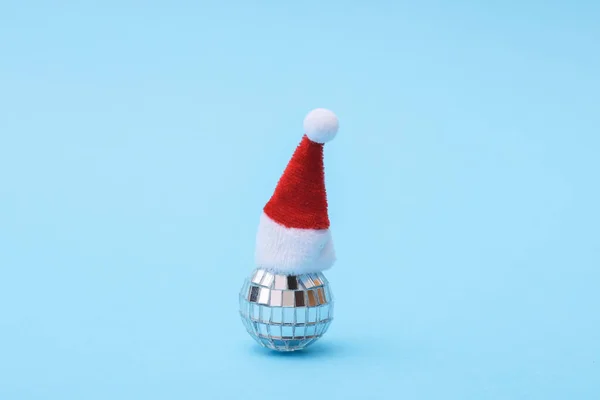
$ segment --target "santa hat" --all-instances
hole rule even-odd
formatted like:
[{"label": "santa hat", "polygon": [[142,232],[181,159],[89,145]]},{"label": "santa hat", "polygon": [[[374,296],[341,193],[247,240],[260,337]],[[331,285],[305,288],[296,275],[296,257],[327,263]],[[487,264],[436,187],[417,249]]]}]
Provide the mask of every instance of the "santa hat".
[{"label": "santa hat", "polygon": [[335,261],[335,254],[331,236],[324,176],[323,151],[324,144],[334,138],[338,129],[338,120],[334,113],[325,109],[315,109],[308,114],[304,120],[304,135],[280,179],[272,196],[264,208],[260,219],[256,243],[256,266],[279,274],[296,275],[321,271],[331,267]]}]

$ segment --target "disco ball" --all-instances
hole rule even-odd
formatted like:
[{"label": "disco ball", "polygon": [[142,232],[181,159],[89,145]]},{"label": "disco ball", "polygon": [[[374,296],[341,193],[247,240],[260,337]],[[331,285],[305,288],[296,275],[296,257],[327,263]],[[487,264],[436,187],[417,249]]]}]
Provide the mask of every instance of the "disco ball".
[{"label": "disco ball", "polygon": [[241,319],[247,331],[261,346],[278,351],[290,351],[301,350],[318,340],[327,330],[333,318],[333,298],[328,282],[321,272],[296,275],[280,275],[271,273],[263,269],[256,269],[245,281],[239,295],[239,302]]}]

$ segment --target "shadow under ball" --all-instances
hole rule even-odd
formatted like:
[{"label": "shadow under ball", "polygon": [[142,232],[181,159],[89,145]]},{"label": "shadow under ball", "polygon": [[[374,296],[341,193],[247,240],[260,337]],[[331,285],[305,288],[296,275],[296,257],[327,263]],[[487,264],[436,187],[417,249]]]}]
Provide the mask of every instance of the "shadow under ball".
[{"label": "shadow under ball", "polygon": [[333,318],[333,296],[328,282],[324,275],[320,272],[297,275],[280,275],[258,268],[245,280],[239,295],[240,316],[247,331],[261,346],[278,351],[294,351],[303,349],[315,342],[327,331]]}]

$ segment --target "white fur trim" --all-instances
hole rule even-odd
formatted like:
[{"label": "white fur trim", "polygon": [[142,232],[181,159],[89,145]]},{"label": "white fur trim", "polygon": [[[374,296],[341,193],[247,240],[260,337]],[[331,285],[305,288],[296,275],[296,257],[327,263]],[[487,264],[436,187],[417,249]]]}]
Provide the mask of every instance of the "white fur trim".
[{"label": "white fur trim", "polygon": [[323,271],[331,267],[335,261],[335,254],[331,234],[329,229],[320,230],[288,228],[277,223],[263,212],[260,219],[256,242],[256,251],[255,256],[256,266],[274,272],[286,274],[299,274]]},{"label": "white fur trim", "polygon": [[325,143],[331,140],[336,136],[339,126],[338,117],[331,111],[323,108],[319,108],[311,111],[305,118],[303,124],[305,133],[311,141],[319,143]]}]

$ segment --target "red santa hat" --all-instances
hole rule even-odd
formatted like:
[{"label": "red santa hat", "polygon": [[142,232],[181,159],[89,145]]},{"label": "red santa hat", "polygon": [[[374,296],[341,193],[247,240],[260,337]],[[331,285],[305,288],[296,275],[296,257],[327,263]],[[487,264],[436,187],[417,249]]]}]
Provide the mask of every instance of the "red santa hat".
[{"label": "red santa hat", "polygon": [[335,261],[335,254],[331,236],[324,176],[323,152],[324,144],[334,138],[338,130],[338,120],[334,113],[325,109],[315,109],[308,114],[304,120],[304,135],[280,179],[272,196],[264,208],[261,216],[257,235],[255,260],[258,267],[266,269],[276,273],[292,275],[322,271],[331,267]]}]

